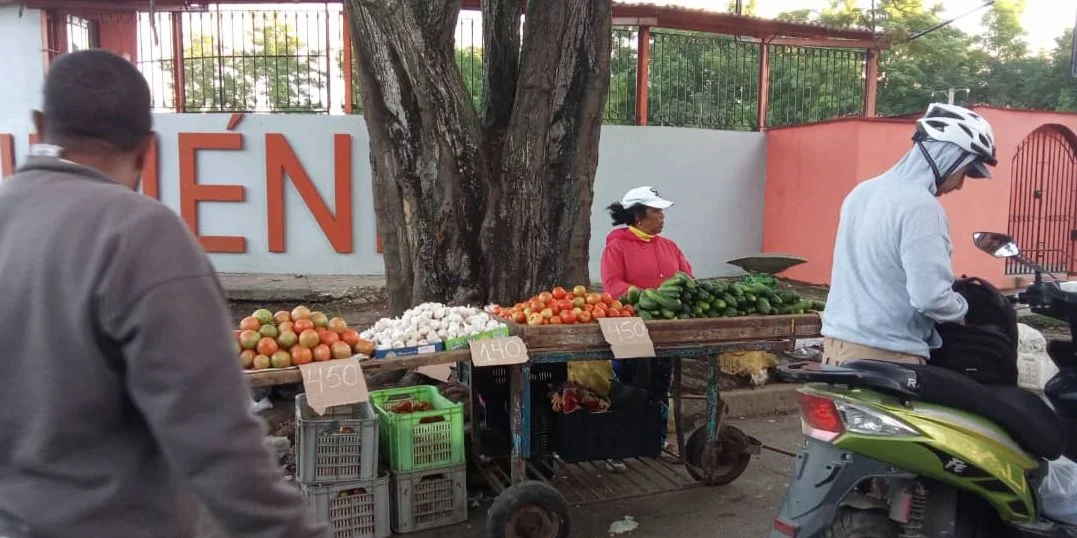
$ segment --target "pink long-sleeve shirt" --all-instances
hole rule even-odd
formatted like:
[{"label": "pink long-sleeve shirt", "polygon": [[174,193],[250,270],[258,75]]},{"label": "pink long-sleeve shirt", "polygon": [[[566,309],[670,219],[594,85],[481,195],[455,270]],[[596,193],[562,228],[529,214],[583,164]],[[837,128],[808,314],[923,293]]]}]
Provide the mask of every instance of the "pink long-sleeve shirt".
[{"label": "pink long-sleeve shirt", "polygon": [[645,241],[627,228],[616,228],[608,234],[606,244],[601,261],[601,273],[604,290],[615,297],[619,297],[625,294],[631,285],[641,289],[656,288],[664,281],[680,271],[693,275],[690,263],[675,242],[661,236],[655,236],[649,241]]}]

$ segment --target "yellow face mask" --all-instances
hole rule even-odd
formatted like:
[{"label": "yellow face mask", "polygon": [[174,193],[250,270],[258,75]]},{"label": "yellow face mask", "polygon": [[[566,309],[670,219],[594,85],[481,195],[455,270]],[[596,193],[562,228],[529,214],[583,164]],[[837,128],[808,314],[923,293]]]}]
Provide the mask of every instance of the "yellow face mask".
[{"label": "yellow face mask", "polygon": [[648,242],[652,240],[654,236],[643,231],[639,229],[634,226],[628,226],[629,230],[644,242]]}]

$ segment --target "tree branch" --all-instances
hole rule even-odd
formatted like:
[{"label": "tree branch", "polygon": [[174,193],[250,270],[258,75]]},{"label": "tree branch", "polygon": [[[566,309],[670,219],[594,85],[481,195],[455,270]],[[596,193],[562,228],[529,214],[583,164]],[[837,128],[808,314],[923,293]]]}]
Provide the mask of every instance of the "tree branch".
[{"label": "tree branch", "polygon": [[442,43],[448,19],[454,29],[459,0],[420,1],[347,0],[348,14],[352,25],[360,85],[370,138],[376,215],[383,242],[387,281],[394,312],[428,300],[465,302],[481,300],[483,294],[477,285],[484,276],[478,239],[485,203],[485,181],[489,173],[482,155],[480,123],[455,62],[451,41]]},{"label": "tree branch", "polygon": [[482,5],[483,39],[484,92],[483,125],[486,129],[492,129],[500,133],[508,126],[514,104],[519,68],[520,42],[520,10],[521,4],[519,0],[483,0]]},{"label": "tree branch", "polygon": [[510,276],[493,282],[495,299],[524,290],[528,293],[566,282],[586,282],[590,228],[590,211],[603,107],[608,90],[611,46],[612,7],[610,0],[562,0],[555,2],[529,1],[516,97],[505,139],[499,177],[508,184],[493,204],[493,219],[503,224],[498,230],[484,229],[489,235],[483,243],[486,248],[511,240],[515,246],[512,257],[500,260],[499,272]]}]

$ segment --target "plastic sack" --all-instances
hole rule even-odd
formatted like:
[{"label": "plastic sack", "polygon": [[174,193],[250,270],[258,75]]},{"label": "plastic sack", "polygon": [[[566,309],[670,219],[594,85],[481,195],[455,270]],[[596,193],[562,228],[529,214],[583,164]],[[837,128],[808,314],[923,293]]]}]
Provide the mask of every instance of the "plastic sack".
[{"label": "plastic sack", "polygon": [[568,380],[589,389],[598,396],[605,398],[609,396],[613,372],[611,360],[600,360],[598,361],[572,361],[567,366]]},{"label": "plastic sack", "polygon": [[1052,520],[1069,525],[1077,525],[1077,463],[1064,457],[1048,462],[1048,473],[1039,489],[1043,514]]}]

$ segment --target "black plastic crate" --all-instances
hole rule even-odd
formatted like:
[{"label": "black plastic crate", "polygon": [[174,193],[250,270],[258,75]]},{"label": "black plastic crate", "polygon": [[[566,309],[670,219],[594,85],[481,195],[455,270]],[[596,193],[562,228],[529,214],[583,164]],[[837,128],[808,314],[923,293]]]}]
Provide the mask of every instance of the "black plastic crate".
[{"label": "black plastic crate", "polygon": [[[535,364],[530,367],[531,413],[531,452],[532,460],[552,465],[552,456],[556,443],[556,428],[555,417],[550,402],[550,393],[562,386],[568,377],[566,364]],[[504,435],[506,439],[511,439],[510,428],[510,402],[508,369],[504,367],[474,368],[470,371],[473,393],[481,398],[484,403],[485,421],[487,428]]]},{"label": "black plastic crate", "polygon": [[604,413],[589,413],[584,409],[568,414],[558,413],[556,418],[557,426],[557,452],[561,459],[568,463],[609,459],[643,458],[654,458],[660,456],[661,448],[662,405],[658,402],[651,402],[644,405],[620,410],[612,409]]}]

